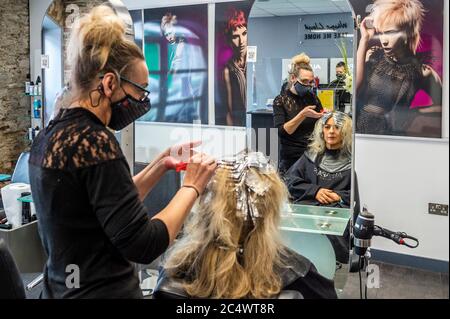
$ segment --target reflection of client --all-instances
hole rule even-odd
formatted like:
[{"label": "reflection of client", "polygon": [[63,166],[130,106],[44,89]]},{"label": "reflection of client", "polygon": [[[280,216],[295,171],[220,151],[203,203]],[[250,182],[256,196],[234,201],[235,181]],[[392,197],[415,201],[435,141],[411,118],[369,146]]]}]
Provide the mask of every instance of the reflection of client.
[{"label": "reflection of client", "polygon": [[246,66],[247,44],[247,24],[244,11],[234,9],[230,11],[227,21],[227,26],[225,32],[227,40],[233,51],[233,55],[223,70],[223,77],[226,93],[225,97],[227,109],[226,112],[226,123],[230,126],[245,126],[246,114]]},{"label": "reflection of client", "polygon": [[177,23],[177,17],[168,12],[162,19],[161,24],[161,31],[163,35],[169,43],[168,50],[168,64],[169,68],[168,79],[168,96],[169,102],[177,100],[179,103],[168,105],[165,115],[165,121],[183,123],[191,123],[198,118],[198,106],[194,99],[194,92],[190,70],[192,69],[192,58],[189,47],[184,37],[178,36],[175,30],[175,26]]},{"label": "reflection of client", "polygon": [[[349,208],[351,199],[352,122],[350,117],[344,113],[338,112],[332,112],[325,115],[316,124],[308,150],[293,166],[287,173],[288,187],[294,202],[300,204]],[[348,263],[348,245],[349,235],[348,227],[342,236],[328,236],[336,254],[337,262]],[[356,202],[358,196],[356,190],[355,194]],[[355,207],[356,212],[360,207]]]},{"label": "reflection of client", "polygon": [[288,182],[289,191],[295,203],[312,205],[344,207],[350,207],[352,134],[352,122],[348,115],[340,112],[328,113],[320,120],[316,124],[308,150],[291,168],[286,175]]},{"label": "reflection of client", "polygon": [[[440,77],[432,67],[426,64],[417,52],[420,42],[420,35],[425,11],[421,2],[417,0],[376,0],[372,15],[363,20],[360,27],[361,37],[359,44],[357,60],[357,85],[358,97],[361,104],[356,124],[358,133],[372,134],[407,135],[409,130],[413,130],[421,137],[430,127],[422,129],[419,119],[425,117],[419,115],[434,113],[438,120],[437,127],[433,129],[440,131],[440,118],[442,99],[442,83]],[[417,110],[411,109],[412,103],[416,95],[421,90],[425,91],[433,100],[433,107],[421,108]],[[376,47],[371,42],[376,39]],[[417,127],[413,127],[414,119]]]},{"label": "reflection of client", "polygon": [[[282,206],[287,199],[287,190],[275,170],[261,153],[251,153],[247,156],[242,156],[227,165],[221,164],[200,203],[198,211],[192,214],[185,227],[184,236],[177,242],[169,253],[159,280],[160,285],[167,287],[169,282],[181,281],[187,296],[205,298],[269,298],[278,295],[281,290],[295,290],[300,292],[304,298],[336,298],[333,282],[321,276],[310,261],[284,246],[280,240],[278,226]],[[234,167],[239,169],[233,170],[226,167]]]}]

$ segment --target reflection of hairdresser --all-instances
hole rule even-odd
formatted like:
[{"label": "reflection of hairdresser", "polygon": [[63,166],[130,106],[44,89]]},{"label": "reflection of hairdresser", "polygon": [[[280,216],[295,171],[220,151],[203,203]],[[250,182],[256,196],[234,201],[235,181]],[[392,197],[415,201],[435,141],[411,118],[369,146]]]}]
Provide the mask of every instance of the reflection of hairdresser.
[{"label": "reflection of hairdresser", "polygon": [[[351,199],[352,125],[352,121],[348,115],[340,112],[328,113],[317,123],[308,150],[302,157],[287,173],[289,191],[294,202],[298,204],[327,206],[345,208],[349,208]],[[328,236],[335,250],[337,261],[347,264],[348,256],[348,227],[343,236]],[[355,200],[356,204],[355,211],[359,211],[358,203],[359,201],[355,177]]]},{"label": "reflection of hairdresser", "polygon": [[346,77],[347,79],[346,71],[346,67],[347,69],[345,62],[341,61],[336,66],[336,79],[329,84],[329,87],[332,88],[338,89],[336,92],[336,96],[338,99],[338,104],[337,106],[339,111],[345,111],[345,103],[350,103],[351,101],[351,94],[344,89],[346,85]]},{"label": "reflection of hairdresser", "polygon": [[318,98],[316,97],[314,87],[315,83],[313,70],[310,64],[310,59],[306,54],[301,54],[293,57],[289,72],[289,83],[285,91],[276,97],[273,104],[274,116],[274,125],[279,131],[279,169],[281,176],[300,158],[307,147],[308,139],[314,128],[315,123],[321,116],[322,106]]},{"label": "reflection of hairdresser", "polygon": [[[168,150],[160,155],[140,173],[132,178],[128,164],[118,142],[110,130],[121,130],[150,110],[150,102],[147,89],[148,71],[142,52],[133,41],[125,38],[125,25],[108,6],[99,6],[78,21],[73,30],[68,51],[73,68],[70,89],[70,100],[49,124],[35,139],[30,154],[30,182],[39,222],[40,235],[48,258],[44,271],[43,298],[143,298],[132,262],[149,263],[160,255],[174,239],[199,194],[203,191],[215,167],[214,160],[202,155],[194,155],[187,169],[184,185],[166,207],[151,220],[148,216],[142,201],[167,170],[176,166],[173,150]],[[185,145],[186,155],[190,156],[192,145]]]},{"label": "reflection of hairdresser", "polygon": [[[275,170],[261,153],[251,153],[246,156],[238,157],[235,163],[229,162],[228,166],[220,164],[216,174],[200,201],[198,210],[191,215],[185,227],[184,235],[169,252],[157,286],[174,287],[181,281],[187,297],[214,298],[270,298],[279,294],[281,290],[295,290],[300,292],[304,298],[336,298],[333,282],[321,276],[310,261],[284,246],[281,242],[278,227],[281,209],[287,198],[287,190]],[[231,171],[228,167],[238,168]]]},{"label": "reflection of hairdresser", "polygon": [[341,61],[336,66],[336,79],[330,83],[330,87],[339,88],[341,88],[345,86],[346,73],[345,71],[346,67],[345,63]]}]

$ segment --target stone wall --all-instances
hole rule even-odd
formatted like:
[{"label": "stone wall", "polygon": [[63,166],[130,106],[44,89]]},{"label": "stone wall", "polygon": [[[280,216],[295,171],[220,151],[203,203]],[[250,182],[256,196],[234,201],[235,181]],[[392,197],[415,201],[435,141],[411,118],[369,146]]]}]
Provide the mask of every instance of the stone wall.
[{"label": "stone wall", "polygon": [[29,144],[26,138],[27,130],[30,125],[30,119],[31,103],[30,98],[24,95],[26,76],[30,72],[29,49],[29,9],[28,0],[2,0],[0,3],[0,173],[12,171],[20,153],[27,149]]}]

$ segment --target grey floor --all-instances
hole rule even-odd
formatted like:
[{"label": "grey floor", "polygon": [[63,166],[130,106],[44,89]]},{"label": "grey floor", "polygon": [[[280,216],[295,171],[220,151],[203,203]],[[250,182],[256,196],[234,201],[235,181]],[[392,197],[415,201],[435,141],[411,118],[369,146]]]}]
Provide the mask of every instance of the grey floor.
[{"label": "grey floor", "polygon": [[[368,299],[449,299],[449,278],[448,274],[438,273],[411,268],[392,265],[378,262],[373,262],[379,268],[379,288],[368,289]],[[336,285],[343,288],[339,293],[339,298],[344,299],[360,299],[359,281],[359,277],[358,273],[348,273],[345,271],[340,271],[337,276],[336,281]],[[42,289],[42,283],[26,294],[29,299],[37,299]],[[23,274],[23,280],[25,285],[32,281],[38,274]],[[147,275],[140,278],[147,281],[148,286],[153,286],[155,281]],[[150,277],[155,277],[155,274],[149,273]]]},{"label": "grey floor", "polygon": [[[367,294],[369,299],[449,299],[449,278],[448,273],[439,273],[412,268],[404,267],[378,262],[373,262],[374,265],[378,266],[379,272],[379,288],[368,289]],[[342,299],[360,299],[359,277],[358,273],[347,273],[347,277],[342,292],[339,297]]]}]

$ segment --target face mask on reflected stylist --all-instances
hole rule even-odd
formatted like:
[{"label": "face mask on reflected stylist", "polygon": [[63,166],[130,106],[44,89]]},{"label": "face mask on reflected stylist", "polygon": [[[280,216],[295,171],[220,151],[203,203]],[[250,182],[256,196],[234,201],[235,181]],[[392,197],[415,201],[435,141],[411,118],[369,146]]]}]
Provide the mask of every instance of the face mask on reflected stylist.
[{"label": "face mask on reflected stylist", "polygon": [[300,97],[304,97],[310,95],[314,95],[314,88],[311,86],[304,85],[299,82],[296,82],[294,86],[295,89],[297,93]]},{"label": "face mask on reflected stylist", "polygon": [[111,108],[112,112],[110,121],[108,127],[114,130],[119,131],[126,127],[147,113],[151,109],[151,105],[149,97],[145,97],[142,101],[138,100],[127,94],[123,99],[117,102],[111,103]]}]

